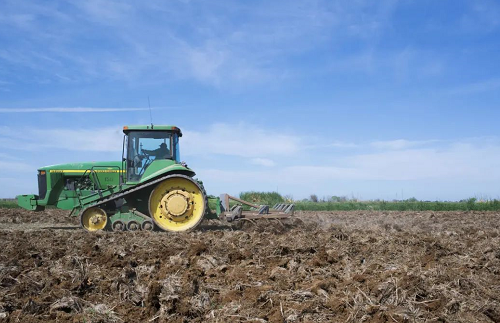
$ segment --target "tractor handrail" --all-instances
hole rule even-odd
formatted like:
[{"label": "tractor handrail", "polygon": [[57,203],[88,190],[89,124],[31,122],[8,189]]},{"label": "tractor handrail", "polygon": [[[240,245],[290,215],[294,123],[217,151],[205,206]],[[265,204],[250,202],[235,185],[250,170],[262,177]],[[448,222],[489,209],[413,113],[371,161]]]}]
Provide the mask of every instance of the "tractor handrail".
[{"label": "tractor handrail", "polygon": [[119,181],[122,175],[121,172],[122,170],[120,166],[104,166],[98,165],[100,166],[93,166],[89,169],[85,171],[91,171],[95,177],[95,184],[96,182],[98,186],[98,190],[102,190],[101,184],[99,180],[95,171],[96,169],[100,169],[104,168],[108,169],[110,168],[114,169],[114,168],[118,169],[118,173],[119,179]]},{"label": "tractor handrail", "polygon": [[[102,198],[102,187],[96,172],[95,170],[104,168],[109,169],[118,169],[118,173],[120,186],[121,186],[122,180],[122,168],[119,166],[111,165],[107,166],[103,166],[99,165],[100,166],[93,166],[90,168],[85,170],[85,171],[78,181],[79,184],[85,177],[89,177],[92,176],[92,182],[100,197]],[[80,194],[76,194],[77,196],[80,204],[81,206],[82,202],[80,198]],[[76,193],[76,189],[75,187],[75,191]],[[86,174],[89,173],[91,174]]]}]

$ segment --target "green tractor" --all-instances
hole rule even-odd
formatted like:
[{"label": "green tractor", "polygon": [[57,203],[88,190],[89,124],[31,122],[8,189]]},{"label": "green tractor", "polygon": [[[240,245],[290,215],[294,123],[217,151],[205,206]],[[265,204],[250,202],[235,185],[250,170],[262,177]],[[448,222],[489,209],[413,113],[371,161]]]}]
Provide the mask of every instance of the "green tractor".
[{"label": "green tractor", "polygon": [[106,230],[120,231],[125,230],[151,230],[156,227],[166,231],[184,231],[194,228],[201,222],[208,210],[207,196],[202,183],[194,179],[195,172],[180,160],[179,147],[179,139],[182,135],[181,130],[174,126],[127,126],[123,127],[124,137],[121,161],[107,162],[96,162],[63,164],[43,167],[38,170],[39,195],[23,195],[17,196],[18,205],[29,210],[40,211],[50,205],[61,209],[72,210],[72,214],[80,216],[82,227],[89,231]]},{"label": "green tractor", "polygon": [[215,198],[215,209],[212,213],[208,207],[208,199],[202,182],[194,179],[195,172],[180,160],[179,147],[179,139],[182,135],[181,130],[174,126],[141,126],[123,126],[124,135],[121,161],[76,163],[49,166],[38,169],[38,195],[23,195],[17,196],[18,205],[28,210],[41,211],[47,206],[54,206],[61,209],[72,210],[71,215],[80,216],[81,226],[88,231],[110,230],[119,231],[152,230],[156,228],[161,230],[174,232],[190,230],[198,226],[204,218],[215,219],[223,218],[230,222],[242,220],[269,219],[285,219],[293,215],[294,204],[278,204],[271,208],[265,205],[256,205],[225,194],[220,198]]}]

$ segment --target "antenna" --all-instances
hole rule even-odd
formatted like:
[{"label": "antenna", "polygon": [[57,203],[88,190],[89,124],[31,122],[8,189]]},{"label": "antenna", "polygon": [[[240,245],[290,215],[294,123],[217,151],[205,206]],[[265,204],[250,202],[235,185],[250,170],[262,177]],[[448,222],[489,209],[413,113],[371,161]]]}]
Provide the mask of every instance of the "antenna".
[{"label": "antenna", "polygon": [[150,115],[151,127],[152,129],[153,127],[152,114],[151,110],[150,101],[149,95],[148,97],[148,103]]}]

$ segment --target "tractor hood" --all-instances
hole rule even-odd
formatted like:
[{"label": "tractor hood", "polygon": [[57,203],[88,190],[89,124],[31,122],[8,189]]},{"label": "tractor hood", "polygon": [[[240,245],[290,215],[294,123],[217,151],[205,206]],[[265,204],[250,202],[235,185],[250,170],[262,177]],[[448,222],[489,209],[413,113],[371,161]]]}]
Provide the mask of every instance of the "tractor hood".
[{"label": "tractor hood", "polygon": [[107,162],[91,162],[73,163],[52,165],[43,167],[38,170],[42,171],[44,170],[53,173],[83,173],[87,170],[94,168],[96,170],[113,172],[114,171],[118,172],[122,167],[122,163],[119,161],[109,161]]},{"label": "tractor hood", "polygon": [[[87,170],[94,169],[95,172],[100,173],[125,173],[122,163],[119,161],[110,161],[106,162],[87,162],[62,164],[46,166],[39,169],[39,171],[45,171],[48,173],[63,173],[71,175],[83,175]],[[184,164],[180,164],[173,160],[154,160],[145,171],[139,182],[145,182],[154,179],[159,176],[170,173],[180,173],[191,177],[195,176],[195,172]]]}]

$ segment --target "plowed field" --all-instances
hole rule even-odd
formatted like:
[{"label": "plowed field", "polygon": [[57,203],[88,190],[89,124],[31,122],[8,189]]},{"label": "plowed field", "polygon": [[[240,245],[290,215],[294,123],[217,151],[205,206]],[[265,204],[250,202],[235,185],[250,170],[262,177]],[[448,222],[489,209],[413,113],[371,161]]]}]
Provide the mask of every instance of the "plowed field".
[{"label": "plowed field", "polygon": [[69,321],[76,322],[409,322],[500,322],[500,213],[430,212],[297,212],[302,224],[291,228],[278,223],[250,224],[237,230],[214,221],[205,223],[201,229],[192,233],[174,234],[155,232],[87,233],[78,227],[78,221],[62,211],[50,210],[39,213],[0,209],[0,321],[15,322]]}]

